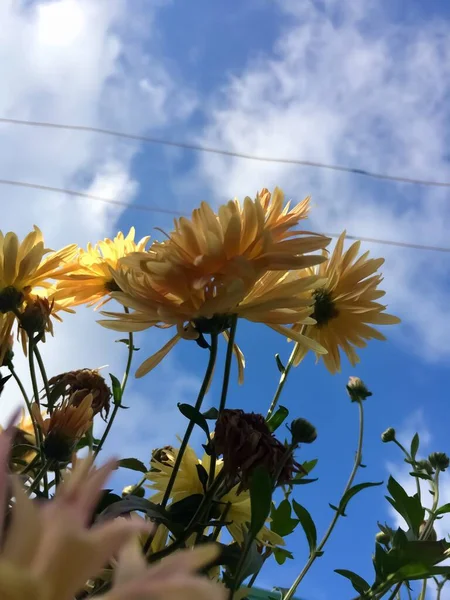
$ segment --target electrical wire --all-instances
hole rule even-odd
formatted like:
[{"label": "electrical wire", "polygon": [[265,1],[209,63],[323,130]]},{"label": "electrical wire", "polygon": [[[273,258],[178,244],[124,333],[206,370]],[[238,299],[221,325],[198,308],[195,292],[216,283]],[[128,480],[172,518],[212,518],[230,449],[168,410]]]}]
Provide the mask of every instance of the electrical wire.
[{"label": "electrical wire", "polygon": [[210,153],[249,160],[269,163],[286,164],[324,169],[349,173],[381,180],[433,187],[450,187],[450,182],[443,181],[427,180],[376,172],[368,170],[307,160],[260,156],[241,152],[237,152],[178,141],[173,141],[165,139],[128,133],[107,129],[81,125],[64,124],[7,118],[0,118],[0,123],[35,127],[59,129],[88,132],[123,138],[143,142],[186,149],[201,152]]},{"label": "electrical wire", "polygon": [[[184,216],[190,216],[186,213],[153,205],[147,205],[131,203],[115,199],[110,199],[84,192],[34,183],[18,181],[14,180],[0,179],[0,185],[6,185],[56,193],[64,194],[105,203],[111,205],[118,206],[122,206],[132,210],[144,211],[169,215],[177,217]],[[355,236],[346,234],[347,239],[365,241],[363,242],[387,245],[404,248],[450,253],[450,247],[446,247],[416,244],[404,242],[359,236]],[[329,237],[338,238],[340,234],[336,233],[322,233]]]}]

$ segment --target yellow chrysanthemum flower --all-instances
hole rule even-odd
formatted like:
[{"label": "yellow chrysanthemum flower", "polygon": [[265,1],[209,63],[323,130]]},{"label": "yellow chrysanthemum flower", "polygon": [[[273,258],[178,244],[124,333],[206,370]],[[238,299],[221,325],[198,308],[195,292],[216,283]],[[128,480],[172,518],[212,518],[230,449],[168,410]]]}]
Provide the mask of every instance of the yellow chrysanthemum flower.
[{"label": "yellow chrysanthemum flower", "polygon": [[[326,263],[322,263],[314,272],[323,280],[324,284],[316,287],[312,293],[314,304],[313,317],[318,324],[306,326],[303,331],[306,336],[315,340],[328,351],[322,358],[327,369],[332,373],[340,372],[341,366],[340,349],[345,353],[354,367],[360,360],[353,347],[362,348],[367,345],[366,340],[374,339],[383,340],[387,339],[372,325],[388,325],[400,323],[400,319],[385,312],[386,306],[377,302],[386,293],[378,288],[383,276],[377,272],[384,262],[384,258],[368,259],[369,251],[358,257],[360,242],[355,242],[344,252],[345,231],[343,232],[337,242],[331,257]],[[303,346],[297,345],[294,364],[298,364],[304,357],[308,350]],[[300,330],[298,323],[294,328]]]},{"label": "yellow chrysanthemum flower", "polygon": [[118,289],[110,269],[117,269],[119,260],[134,252],[143,252],[150,238],[149,236],[143,238],[138,242],[134,242],[135,230],[133,226],[125,237],[120,231],[114,239],[105,239],[94,246],[89,244],[86,251],[80,249],[76,259],[72,264],[68,273],[60,278],[56,299],[71,298],[74,305],[86,304],[90,306],[97,304],[96,309],[110,300],[110,292]]},{"label": "yellow chrysanthemum flower", "polygon": [[[127,332],[141,331],[154,326],[162,328],[176,326],[177,334],[162,348],[143,363],[136,372],[136,377],[141,377],[155,367],[182,338],[190,340],[197,339],[200,334],[209,333],[214,330],[220,332],[227,328],[233,315],[255,322],[262,323],[318,353],[326,352],[319,344],[293,329],[286,327],[294,323],[309,324],[316,322],[310,318],[312,311],[312,299],[306,293],[314,287],[319,280],[316,276],[306,277],[295,277],[289,272],[268,272],[246,289],[243,280],[231,280],[216,290],[201,289],[195,294],[189,294],[184,298],[171,292],[166,293],[156,284],[150,275],[130,269],[116,274],[116,280],[123,291],[112,293],[113,297],[125,306],[134,310],[130,313],[103,312],[102,314],[115,320],[99,320],[102,325],[113,330]],[[240,363],[240,380],[242,380],[243,357],[238,347],[234,349]]]},{"label": "yellow chrysanthemum flower", "polygon": [[0,310],[2,314],[0,326],[0,364],[8,348],[11,331],[18,314],[26,301],[33,296],[48,297],[48,291],[53,286],[50,280],[63,273],[69,260],[75,255],[76,245],[70,245],[56,252],[51,251],[45,248],[42,234],[39,228],[35,227],[20,243],[16,233],[9,232],[4,235],[0,231]]},{"label": "yellow chrysanthemum flower", "polygon": [[[211,458],[205,453],[200,461],[193,449],[188,446],[185,451],[172,490],[170,497],[173,502],[177,502],[189,496],[196,494],[204,494],[204,490],[198,474],[197,465],[202,465],[208,474],[210,470]],[[227,528],[230,534],[238,543],[242,543],[247,524],[251,519],[250,495],[248,491],[238,491],[238,485],[219,499],[226,511]],[[178,449],[170,448],[165,448],[162,462],[152,457],[151,464],[151,469],[147,474],[147,479],[151,482],[147,487],[155,492],[151,498],[153,502],[161,502],[168,484],[178,453]],[[257,540],[262,543],[273,546],[285,545],[283,538],[266,527],[263,527],[257,536]],[[222,459],[217,459],[215,469],[215,477],[219,474],[223,467]]]}]

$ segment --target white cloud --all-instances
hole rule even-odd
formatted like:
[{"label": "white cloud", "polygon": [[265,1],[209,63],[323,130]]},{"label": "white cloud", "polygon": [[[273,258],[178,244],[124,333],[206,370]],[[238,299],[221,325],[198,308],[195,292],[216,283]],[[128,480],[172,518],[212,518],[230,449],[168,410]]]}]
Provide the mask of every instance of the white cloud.
[{"label": "white cloud", "polygon": [[[182,88],[153,49],[152,42],[155,32],[154,15],[159,3],[133,2],[133,11],[125,0],[43,0],[26,3],[4,0],[0,4],[2,35],[0,39],[0,75],[3,90],[0,99],[0,116],[85,125],[142,133],[148,129],[161,128],[188,117],[195,104],[195,99],[186,86]],[[139,188],[131,172],[133,158],[140,149],[138,144],[89,133],[0,125],[0,178],[14,179],[76,189],[131,203]],[[72,242],[83,244],[116,234],[116,224],[124,208],[73,197],[5,187],[0,189],[1,230],[14,230],[23,237],[35,223],[43,229],[46,245],[55,249]],[[63,324],[55,326],[55,339],[49,339],[41,349],[50,375],[76,368],[109,365],[108,371],[120,375],[126,360],[126,347],[114,342],[118,335],[100,327],[92,310],[80,308],[75,316],[65,316]],[[147,430],[149,437],[146,441],[147,453],[172,429],[170,411],[177,412],[175,400],[185,398],[185,391],[179,383],[188,379],[182,369],[166,366],[168,404],[159,421],[153,420]],[[136,431],[144,412],[151,411],[155,399],[146,407],[136,384],[131,387],[131,402],[135,397],[137,406],[121,413],[119,425],[126,433],[127,451],[132,455],[134,442],[140,450]],[[2,397],[1,415],[3,419],[20,400],[20,395],[11,382]],[[17,347],[15,364],[26,381],[27,377],[26,361]]]},{"label": "white cloud", "polygon": [[[446,34],[447,22],[430,19],[416,24],[406,18],[401,24],[389,20],[389,3],[372,0],[361,5],[352,1],[286,2],[279,2],[280,11],[289,12],[289,21],[271,52],[249,62],[240,74],[230,76],[226,84],[210,102],[208,122],[197,141],[206,145],[264,156],[295,158],[348,165],[371,170],[431,179],[445,179],[448,172],[448,139],[450,120],[447,98],[450,88],[450,40]],[[384,183],[340,173],[289,165],[263,163],[214,155],[201,155],[197,170],[218,199],[251,194],[263,186],[281,185],[290,196],[298,199],[312,193],[314,226],[326,231],[338,232],[346,227],[349,234],[447,246],[450,204],[445,190]],[[450,312],[442,290],[446,278],[446,262],[437,254],[369,245],[373,252],[387,256],[385,271],[389,305],[404,319],[404,325],[395,332],[413,350],[430,359],[450,356]]]}]

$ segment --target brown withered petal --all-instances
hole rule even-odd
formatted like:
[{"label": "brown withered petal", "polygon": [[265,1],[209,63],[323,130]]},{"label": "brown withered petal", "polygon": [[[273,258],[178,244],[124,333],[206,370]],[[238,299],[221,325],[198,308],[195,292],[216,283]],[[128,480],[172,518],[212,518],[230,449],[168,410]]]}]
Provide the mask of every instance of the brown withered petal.
[{"label": "brown withered petal", "polygon": [[71,396],[71,404],[76,407],[80,404],[87,394],[92,394],[93,399],[92,408],[94,415],[101,413],[102,418],[106,419],[109,413],[110,407],[111,390],[97,370],[85,368],[60,374],[50,379],[49,384],[51,391],[55,390],[60,385],[61,395]]},{"label": "brown withered petal", "polygon": [[[221,414],[216,423],[214,439],[214,447],[218,456],[223,455],[224,469],[232,477],[239,477],[243,488],[248,488],[249,480],[254,469],[258,466],[264,466],[274,478],[279,470],[281,463],[285,460],[286,448],[270,431],[263,416],[255,413],[247,413],[239,409],[226,409]],[[287,483],[293,478],[293,474],[298,471],[298,467],[291,455],[286,461],[277,478],[277,486]]]}]

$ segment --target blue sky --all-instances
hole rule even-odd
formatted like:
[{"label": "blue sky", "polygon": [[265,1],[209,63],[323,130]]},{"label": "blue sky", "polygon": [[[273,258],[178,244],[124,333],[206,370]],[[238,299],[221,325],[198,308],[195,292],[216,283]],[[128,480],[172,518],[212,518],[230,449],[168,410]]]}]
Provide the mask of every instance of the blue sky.
[{"label": "blue sky", "polygon": [[[70,0],[18,2],[7,0],[0,5],[0,21],[6,25],[0,43],[0,70],[5,91],[0,100],[0,116],[106,127],[257,154],[322,161],[428,179],[450,180],[448,159],[450,70],[449,8],[446,3],[367,1],[247,0],[241,3],[178,2],[134,3],[132,12],[123,0]],[[136,225],[138,237],[172,226],[167,215],[133,210],[133,204],[149,204],[186,213],[204,199],[216,204],[234,196],[253,195],[258,188],[279,185],[294,201],[312,195],[311,228],[425,244],[448,246],[450,207],[446,190],[380,182],[346,174],[284,165],[272,165],[108,138],[93,134],[0,126],[0,177],[75,189],[128,202],[126,209],[29,190],[1,189],[2,228],[23,234],[36,222],[53,248],[74,240],[82,245]],[[332,516],[327,502],[336,502],[349,474],[356,444],[357,415],[344,390],[349,375],[361,376],[375,395],[366,404],[367,425],[362,478],[373,481],[386,480],[391,467],[403,482],[407,472],[392,446],[380,443],[380,432],[392,425],[406,436],[418,429],[428,444],[424,451],[447,450],[447,376],[450,353],[449,282],[447,255],[367,244],[373,256],[386,256],[384,284],[390,311],[402,317],[402,326],[385,329],[389,342],[373,342],[361,355],[361,365],[354,370],[345,362],[342,374],[332,377],[310,357],[292,374],[282,401],[294,416],[308,417],[318,427],[318,441],[298,454],[301,459],[319,458],[316,484],[299,489],[295,497],[311,511],[321,532]],[[194,400],[206,358],[204,351],[185,341],[153,374],[129,386],[128,410],[121,414],[107,450],[148,459],[152,447],[172,442],[184,425],[175,403]],[[356,497],[322,557],[306,579],[300,596],[313,600],[351,597],[351,589],[332,569],[349,568],[371,579],[371,555],[377,520],[392,519],[381,487]],[[80,310],[78,316],[67,319],[44,349],[51,371],[107,364],[120,375],[126,350],[113,342],[116,336],[95,326],[91,311]],[[238,340],[247,358],[245,387],[231,387],[229,405],[265,412],[278,379],[273,355],[289,356],[288,343],[262,326],[239,324]],[[287,586],[306,559],[306,547],[300,532],[286,542],[297,558],[276,569],[270,565],[260,582]],[[139,361],[163,344],[162,333],[148,332],[138,336]],[[9,411],[18,398],[7,398],[3,412]],[[218,378],[207,401],[217,400]],[[450,481],[446,481],[443,496],[450,501]],[[116,484],[133,482],[121,474]]]}]

